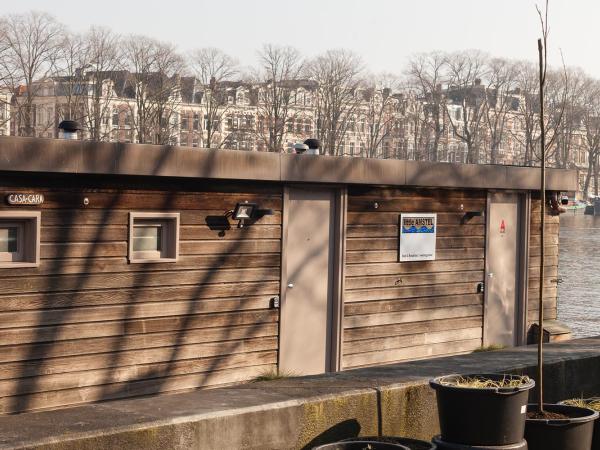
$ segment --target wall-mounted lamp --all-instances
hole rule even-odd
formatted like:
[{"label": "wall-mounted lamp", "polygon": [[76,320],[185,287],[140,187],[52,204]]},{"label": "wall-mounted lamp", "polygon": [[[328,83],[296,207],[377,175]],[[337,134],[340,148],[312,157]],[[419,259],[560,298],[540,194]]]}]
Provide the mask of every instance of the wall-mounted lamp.
[{"label": "wall-mounted lamp", "polygon": [[272,209],[260,209],[256,203],[242,202],[244,203],[237,203],[232,213],[233,219],[239,221],[238,227],[241,228],[243,227],[246,221],[252,221],[257,220],[267,215],[273,215],[274,213]]},{"label": "wall-mounted lamp", "polygon": [[467,211],[463,216],[461,219],[461,225],[463,225],[474,217],[480,217],[484,215],[485,214],[481,211]]},{"label": "wall-mounted lamp", "polygon": [[244,203],[237,203],[234,209],[232,214],[234,219],[242,221],[251,219],[255,209],[258,207],[255,203],[250,203],[246,202]]},{"label": "wall-mounted lamp", "polygon": [[379,207],[379,203],[375,201],[375,202],[372,203],[373,210],[374,209],[378,209]]}]

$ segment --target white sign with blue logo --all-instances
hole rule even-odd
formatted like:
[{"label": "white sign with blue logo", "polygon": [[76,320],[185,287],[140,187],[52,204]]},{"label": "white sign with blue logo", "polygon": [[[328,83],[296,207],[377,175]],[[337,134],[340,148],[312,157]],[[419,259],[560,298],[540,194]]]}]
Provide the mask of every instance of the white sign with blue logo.
[{"label": "white sign with blue logo", "polygon": [[399,230],[400,234],[399,239],[400,243],[399,248],[399,262],[412,261],[422,261],[435,260],[436,242],[437,213],[407,213],[400,215],[400,219]]}]

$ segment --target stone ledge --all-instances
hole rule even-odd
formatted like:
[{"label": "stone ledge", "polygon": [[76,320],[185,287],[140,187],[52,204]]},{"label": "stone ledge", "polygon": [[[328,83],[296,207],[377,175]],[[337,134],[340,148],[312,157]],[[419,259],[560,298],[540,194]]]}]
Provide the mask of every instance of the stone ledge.
[{"label": "stone ledge", "polygon": [[[49,450],[156,449],[307,449],[319,443],[350,436],[383,433],[427,439],[438,432],[435,394],[427,385],[431,377],[452,373],[489,372],[515,372],[533,375],[536,356],[535,347],[523,347],[507,350],[409,362],[324,375],[248,384],[233,387],[135,399],[122,400],[57,410],[0,417],[0,448]],[[545,353],[546,395],[550,402],[572,396],[600,394],[600,337],[547,344]]]}]

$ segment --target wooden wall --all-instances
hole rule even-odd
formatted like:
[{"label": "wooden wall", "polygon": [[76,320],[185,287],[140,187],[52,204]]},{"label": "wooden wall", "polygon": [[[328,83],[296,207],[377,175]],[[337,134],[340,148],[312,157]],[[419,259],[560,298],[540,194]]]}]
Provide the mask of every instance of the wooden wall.
[{"label": "wooden wall", "polygon": [[[175,192],[169,184],[143,189],[146,181],[114,188],[71,187],[72,180],[40,182],[33,185],[2,178],[4,192],[33,191],[45,193],[46,201],[42,207],[41,266],[33,269],[0,269],[0,413],[30,410],[237,382],[249,379],[277,365],[278,310],[269,308],[270,297],[279,294],[282,196],[278,186],[254,187],[239,185],[192,185]],[[181,213],[180,259],[177,263],[127,264],[128,212],[166,210]],[[264,208],[273,208],[276,213],[247,228],[238,229],[233,221],[231,230],[225,232],[213,231],[206,225],[206,216],[220,216],[243,200],[254,201]],[[83,207],[83,197],[89,197],[89,206]]]},{"label": "wooden wall", "polygon": [[[282,186],[238,183],[210,183],[178,182],[176,191],[171,183],[141,178],[136,182],[89,177],[83,185],[80,177],[38,178],[3,177],[1,192],[41,192],[47,197],[42,209],[41,248],[42,262],[38,268],[0,270],[0,414],[240,382],[277,367],[279,310],[270,308],[270,298],[280,294],[280,270]],[[484,280],[485,217],[474,217],[466,225],[459,225],[465,211],[485,211],[487,192],[478,190],[395,189],[372,187],[349,187],[348,201],[342,361],[343,369],[473,351],[482,344],[483,295],[477,292],[477,285]],[[177,263],[127,264],[128,215],[129,211],[180,211],[180,259]],[[398,264],[398,212],[436,212],[438,216],[437,260]],[[230,231],[211,230],[206,223],[207,217],[220,217],[240,200],[254,201],[276,213],[240,230],[232,220]],[[556,318],[558,247],[558,217],[548,217],[546,317]],[[529,324],[536,320],[539,266],[539,200],[532,200],[529,281]],[[36,209],[0,205],[3,210]]]},{"label": "wooden wall", "polygon": [[[558,290],[557,286],[559,249],[559,216],[551,214],[548,207],[546,208],[545,247],[544,314],[546,319],[557,319],[557,306]],[[539,302],[539,287],[541,256],[541,226],[539,193],[532,197],[532,210],[530,220],[529,276],[528,303],[528,331],[532,324],[538,322]]]},{"label": "wooden wall", "polygon": [[[477,286],[484,278],[485,228],[483,217],[474,217],[466,225],[459,225],[465,211],[486,211],[486,191],[362,188],[349,188],[348,198],[346,271],[342,368],[349,368],[467,352],[482,345],[483,295],[477,292]],[[398,263],[398,220],[400,212],[436,212],[438,223],[436,261]],[[372,206],[375,201],[380,206],[376,209]]]}]

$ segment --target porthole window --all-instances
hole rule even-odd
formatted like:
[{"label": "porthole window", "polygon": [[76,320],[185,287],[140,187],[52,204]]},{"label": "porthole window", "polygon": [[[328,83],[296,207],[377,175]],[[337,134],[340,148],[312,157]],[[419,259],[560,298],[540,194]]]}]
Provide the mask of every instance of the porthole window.
[{"label": "porthole window", "polygon": [[159,262],[174,262],[178,260],[179,234],[179,213],[137,213],[131,212],[130,217],[129,242],[129,262],[134,263]]},{"label": "porthole window", "polygon": [[4,268],[19,267],[34,267],[39,265],[40,255],[40,220],[41,214],[38,212],[22,212],[0,211],[0,267]]}]

